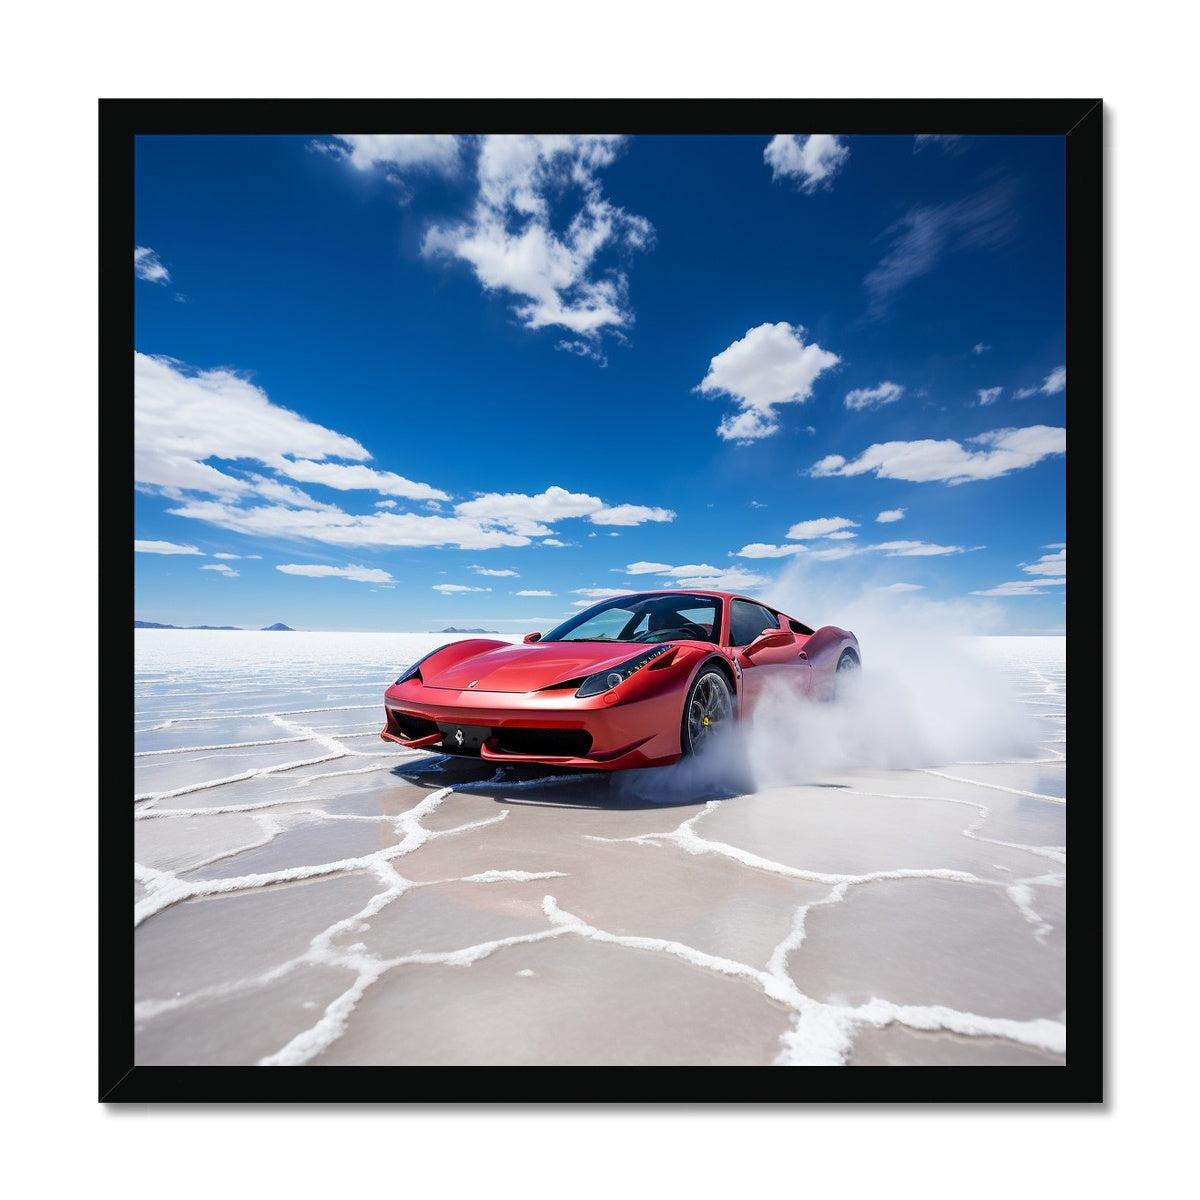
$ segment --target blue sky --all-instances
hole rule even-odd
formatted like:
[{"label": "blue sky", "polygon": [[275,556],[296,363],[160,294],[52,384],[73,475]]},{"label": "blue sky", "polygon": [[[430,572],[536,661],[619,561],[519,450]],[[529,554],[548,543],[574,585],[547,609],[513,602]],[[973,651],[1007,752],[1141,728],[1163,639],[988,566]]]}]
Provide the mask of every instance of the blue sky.
[{"label": "blue sky", "polygon": [[353,630],[544,629],[601,594],[663,586],[728,588],[776,602],[810,623],[838,622],[825,597],[859,595],[955,615],[983,633],[1059,633],[1065,628],[1065,146],[1063,137],[781,134],[715,136],[193,135],[138,137],[135,155],[135,618],[166,623]]}]

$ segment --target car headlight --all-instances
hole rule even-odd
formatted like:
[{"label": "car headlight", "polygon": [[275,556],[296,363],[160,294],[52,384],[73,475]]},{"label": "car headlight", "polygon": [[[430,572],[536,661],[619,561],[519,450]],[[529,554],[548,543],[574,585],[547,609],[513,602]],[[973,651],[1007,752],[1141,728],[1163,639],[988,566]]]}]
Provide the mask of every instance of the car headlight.
[{"label": "car headlight", "polygon": [[674,649],[672,643],[656,646],[617,666],[607,668],[588,677],[584,680],[575,693],[577,698],[586,698],[615,688],[644,666]]}]

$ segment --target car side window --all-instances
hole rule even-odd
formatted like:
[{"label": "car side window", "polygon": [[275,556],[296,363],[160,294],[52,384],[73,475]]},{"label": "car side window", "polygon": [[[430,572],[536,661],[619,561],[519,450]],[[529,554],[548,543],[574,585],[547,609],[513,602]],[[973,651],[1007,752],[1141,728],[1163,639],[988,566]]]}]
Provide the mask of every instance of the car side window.
[{"label": "car side window", "polygon": [[748,645],[765,629],[777,627],[779,623],[778,617],[764,606],[748,601],[735,599],[731,602],[730,615],[730,643],[734,646]]}]

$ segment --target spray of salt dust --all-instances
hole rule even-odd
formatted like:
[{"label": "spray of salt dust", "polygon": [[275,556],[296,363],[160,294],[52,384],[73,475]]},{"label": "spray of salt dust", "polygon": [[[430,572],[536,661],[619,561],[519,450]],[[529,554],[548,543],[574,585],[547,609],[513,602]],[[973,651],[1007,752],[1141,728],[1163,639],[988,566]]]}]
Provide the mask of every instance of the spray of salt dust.
[{"label": "spray of salt dust", "polygon": [[812,781],[828,771],[943,767],[958,763],[1022,761],[1038,757],[1039,724],[1001,672],[973,649],[973,638],[994,629],[995,610],[985,606],[939,604],[861,586],[851,595],[838,596],[836,585],[815,586],[810,572],[792,569],[765,600],[815,626],[832,623],[855,631],[862,649],[863,669],[840,687],[836,702],[816,701],[778,680],[765,689],[752,715],[697,757],[655,770],[619,773],[612,781],[620,794],[645,802],[671,804],[743,794],[765,787]]}]

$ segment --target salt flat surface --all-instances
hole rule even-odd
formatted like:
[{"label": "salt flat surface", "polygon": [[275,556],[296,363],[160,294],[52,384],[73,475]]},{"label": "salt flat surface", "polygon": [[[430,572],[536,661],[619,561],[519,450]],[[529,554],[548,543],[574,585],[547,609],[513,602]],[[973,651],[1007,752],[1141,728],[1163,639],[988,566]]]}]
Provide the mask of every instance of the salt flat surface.
[{"label": "salt flat surface", "polygon": [[135,1064],[461,1064],[770,1065],[1061,1064],[1065,1062],[1066,697],[1065,638],[978,638],[949,647],[864,647],[865,669],[857,692],[833,707],[781,695],[706,762],[611,775],[495,766],[411,751],[381,741],[382,692],[403,666],[451,637],[447,635],[144,630],[135,631]]}]

